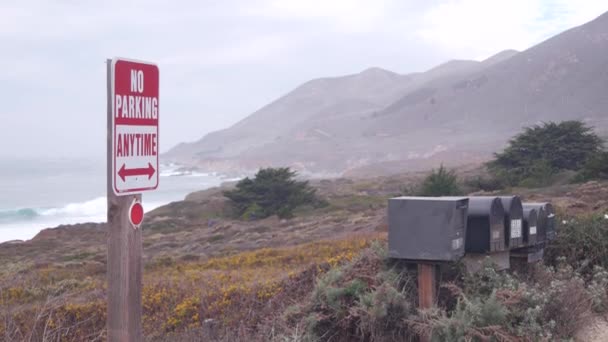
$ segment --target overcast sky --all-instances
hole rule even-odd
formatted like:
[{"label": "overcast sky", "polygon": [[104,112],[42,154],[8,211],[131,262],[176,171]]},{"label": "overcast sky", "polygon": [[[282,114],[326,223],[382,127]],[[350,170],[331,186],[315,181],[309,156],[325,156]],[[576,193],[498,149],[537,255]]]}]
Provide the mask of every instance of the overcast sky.
[{"label": "overcast sky", "polygon": [[355,73],[374,66],[402,73],[425,70],[450,59],[482,59],[508,48],[522,50],[564,30],[591,20],[608,10],[607,1],[473,0],[438,1],[374,0],[217,1],[191,0],[186,1],[66,0],[0,0],[0,100],[0,157],[104,156],[105,152],[105,59],[118,56],[158,62],[161,73],[161,152],[180,142],[197,140],[206,133],[229,126],[302,83],[314,78]]}]

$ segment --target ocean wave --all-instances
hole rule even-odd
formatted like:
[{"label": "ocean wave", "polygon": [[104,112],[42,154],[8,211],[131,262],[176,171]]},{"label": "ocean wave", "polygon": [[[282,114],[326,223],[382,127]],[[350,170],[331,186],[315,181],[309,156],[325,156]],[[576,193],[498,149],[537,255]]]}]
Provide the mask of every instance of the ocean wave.
[{"label": "ocean wave", "polygon": [[94,217],[105,216],[107,209],[107,201],[106,197],[99,197],[94,199],[82,202],[72,203],[66,205],[62,207],[45,209],[41,210],[40,213],[43,216],[66,216],[89,217]]},{"label": "ocean wave", "polygon": [[4,210],[0,210],[0,222],[6,222],[20,220],[29,220],[33,219],[39,215],[38,210],[31,208],[20,208],[22,209]]},{"label": "ocean wave", "polygon": [[168,170],[160,172],[160,177],[179,177],[183,176],[194,177],[207,177],[211,175],[209,173],[205,173],[193,171],[175,170]]},{"label": "ocean wave", "polygon": [[[212,174],[201,172],[191,172],[189,176],[192,177],[208,177]],[[214,176],[216,175],[211,175]]]},{"label": "ocean wave", "polygon": [[[81,202],[71,203],[61,207],[45,208],[26,208],[6,210],[0,210],[0,223],[22,222],[31,221],[57,221],[62,223],[93,222],[102,222],[106,220],[107,216],[107,201],[106,197],[99,197],[94,199]],[[146,212],[150,211],[163,205],[168,202],[149,201],[145,203],[145,208]]]},{"label": "ocean wave", "polygon": [[24,208],[4,210],[0,210],[0,222],[4,223],[13,222],[36,221],[46,220],[52,218],[66,218],[70,217],[97,220],[106,216],[107,201],[105,197],[99,197],[92,200],[75,203],[71,203],[61,207],[51,208]]},{"label": "ocean wave", "polygon": [[211,173],[200,172],[193,170],[189,169],[182,165],[172,163],[170,164],[161,164],[160,169],[162,170],[159,174],[160,177],[207,177],[211,176],[215,177],[217,175],[213,172]]},{"label": "ocean wave", "polygon": [[242,180],[245,177],[233,177],[231,178],[222,178],[222,181],[227,182],[233,182]]}]

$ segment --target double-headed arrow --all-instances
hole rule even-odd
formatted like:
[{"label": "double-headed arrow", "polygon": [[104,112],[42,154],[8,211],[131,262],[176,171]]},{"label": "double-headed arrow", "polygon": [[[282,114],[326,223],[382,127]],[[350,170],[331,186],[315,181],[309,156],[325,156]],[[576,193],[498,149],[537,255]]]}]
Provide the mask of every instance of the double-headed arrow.
[{"label": "double-headed arrow", "polygon": [[126,164],[123,164],[123,165],[118,172],[119,177],[121,178],[123,182],[125,181],[126,177],[131,176],[140,176],[147,175],[149,180],[153,176],[156,171],[150,162],[149,164],[148,162],[148,167],[142,168],[138,168],[128,169],[126,168]]}]

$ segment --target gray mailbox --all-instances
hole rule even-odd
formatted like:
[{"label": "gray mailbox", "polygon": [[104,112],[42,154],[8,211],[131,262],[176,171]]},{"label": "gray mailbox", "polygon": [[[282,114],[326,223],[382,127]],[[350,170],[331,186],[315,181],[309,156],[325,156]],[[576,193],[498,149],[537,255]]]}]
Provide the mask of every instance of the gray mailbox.
[{"label": "gray mailbox", "polygon": [[517,196],[500,196],[505,212],[504,222],[505,230],[505,242],[507,247],[511,249],[523,246],[523,236],[522,232],[523,220],[523,209],[521,199]]},{"label": "gray mailbox", "polygon": [[466,253],[481,253],[496,252],[505,250],[504,227],[504,219],[505,215],[501,200],[496,197],[469,197],[469,202],[465,248]]},{"label": "gray mailbox", "polygon": [[464,197],[454,198],[430,197],[398,197],[389,199],[388,210],[389,232],[388,230],[389,256],[394,258],[414,260],[439,261],[454,261],[463,257],[465,250],[464,246],[467,223],[468,198]]},{"label": "gray mailbox", "polygon": [[535,202],[533,203],[524,203],[525,207],[535,208],[538,213],[538,228],[539,232],[538,237],[541,241],[550,240],[554,239],[556,236],[556,223],[555,212],[553,207],[551,203],[545,202]]},{"label": "gray mailbox", "polygon": [[538,226],[537,222],[538,216],[536,208],[524,205],[523,210],[523,231],[524,243],[529,246],[535,245],[537,242]]}]

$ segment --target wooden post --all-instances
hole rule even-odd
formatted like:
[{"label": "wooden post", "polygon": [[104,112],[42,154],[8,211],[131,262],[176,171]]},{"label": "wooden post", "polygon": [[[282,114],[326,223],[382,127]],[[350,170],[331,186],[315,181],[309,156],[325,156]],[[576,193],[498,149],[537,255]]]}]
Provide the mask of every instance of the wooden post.
[{"label": "wooden post", "polygon": [[107,191],[108,209],[107,276],[108,285],[107,292],[107,341],[142,341],[142,235],[141,228],[135,230],[129,220],[129,209],[135,198],[141,201],[141,194],[122,196],[116,196],[112,188],[112,128],[111,60],[107,60]]},{"label": "wooden post", "polygon": [[434,306],[436,301],[436,266],[432,264],[420,263],[418,266],[418,286],[419,308],[424,309],[430,308]]},{"label": "wooden post", "polygon": [[[436,278],[437,280],[436,272],[437,268],[436,265],[427,263],[417,263],[418,273],[418,304],[420,309],[429,309],[436,305]],[[431,340],[431,336],[420,336],[420,342],[426,342]]]}]

